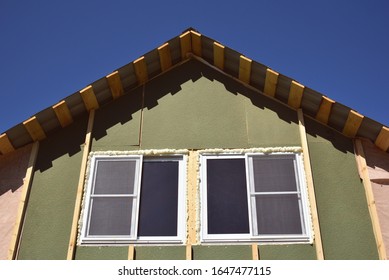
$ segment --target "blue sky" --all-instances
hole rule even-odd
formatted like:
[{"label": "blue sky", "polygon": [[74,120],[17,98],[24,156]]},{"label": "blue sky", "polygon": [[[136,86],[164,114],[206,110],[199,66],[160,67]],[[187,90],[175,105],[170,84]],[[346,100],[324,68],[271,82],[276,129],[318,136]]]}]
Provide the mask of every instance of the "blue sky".
[{"label": "blue sky", "polygon": [[347,1],[286,1],[268,0],[246,1],[123,1],[117,0],[97,1],[28,1],[0,0],[0,92],[1,98],[0,121],[0,133],[27,119],[31,116],[68,96],[176,36],[189,27],[193,27],[203,34],[212,38],[281,73],[294,79],[367,116],[389,126],[389,0]]}]

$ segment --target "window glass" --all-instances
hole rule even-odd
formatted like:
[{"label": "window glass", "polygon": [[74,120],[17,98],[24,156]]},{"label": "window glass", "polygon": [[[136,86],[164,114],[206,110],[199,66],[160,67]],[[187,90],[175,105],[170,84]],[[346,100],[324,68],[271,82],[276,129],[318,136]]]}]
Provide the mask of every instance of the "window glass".
[{"label": "window glass", "polygon": [[96,197],[92,199],[91,205],[91,209],[89,231],[89,235],[105,235],[109,236],[110,235],[114,236],[118,235],[131,236],[131,231],[133,202],[133,198],[123,197]]},{"label": "window glass", "polygon": [[207,159],[207,181],[208,231],[209,234],[224,234],[249,233],[249,227],[248,210],[245,165],[244,157],[239,159]]},{"label": "window glass", "polygon": [[179,171],[179,165],[178,161],[163,161],[157,160],[149,161],[145,160],[143,163],[142,178],[138,232],[139,236],[177,236],[178,201]]},{"label": "window glass", "polygon": [[98,160],[96,163],[97,166],[94,187],[94,194],[134,194],[134,188],[136,172],[135,173],[136,164],[136,160]]}]

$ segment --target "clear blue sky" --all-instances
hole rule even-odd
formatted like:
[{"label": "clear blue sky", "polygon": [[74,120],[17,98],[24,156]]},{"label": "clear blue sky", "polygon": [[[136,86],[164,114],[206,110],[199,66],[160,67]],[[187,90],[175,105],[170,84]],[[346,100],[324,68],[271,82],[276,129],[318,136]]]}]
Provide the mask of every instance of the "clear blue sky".
[{"label": "clear blue sky", "polygon": [[346,1],[335,0],[317,1],[286,1],[268,0],[246,1],[120,1],[116,0],[102,1],[54,1],[28,1],[0,0],[0,92],[1,98],[0,121],[0,133],[25,120],[36,113],[56,103],[62,99],[162,44],[191,26],[200,32],[293,79],[388,126],[389,122],[389,0]]}]

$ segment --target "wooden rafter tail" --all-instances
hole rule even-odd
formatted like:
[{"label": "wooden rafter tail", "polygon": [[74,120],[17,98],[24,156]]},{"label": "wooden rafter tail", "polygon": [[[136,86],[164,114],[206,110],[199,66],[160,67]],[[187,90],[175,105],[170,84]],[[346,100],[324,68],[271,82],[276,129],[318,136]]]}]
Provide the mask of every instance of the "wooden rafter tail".
[{"label": "wooden rafter tail", "polygon": [[349,137],[353,137],[352,138],[356,136],[364,118],[364,116],[356,112],[357,111],[350,110],[349,114],[344,127],[343,130],[343,134],[344,134]]},{"label": "wooden rafter tail", "polygon": [[44,131],[36,117],[37,116],[34,116],[29,119],[23,122],[23,124],[26,129],[34,142],[36,141],[40,141],[46,138],[46,135]]},{"label": "wooden rafter tail", "polygon": [[192,30],[191,33],[192,50],[194,54],[200,57],[202,57],[202,38],[201,34]]},{"label": "wooden rafter tail", "polygon": [[69,125],[73,122],[73,119],[70,111],[65,101],[63,100],[52,107],[62,127],[65,127]]},{"label": "wooden rafter tail", "polygon": [[215,66],[222,70],[224,69],[225,51],[225,47],[222,45],[216,42],[214,42],[213,45],[214,67]]},{"label": "wooden rafter tail", "polygon": [[95,110],[91,110],[89,113],[89,117],[88,124],[86,132],[85,141],[83,152],[79,178],[77,190],[74,210],[72,224],[69,241],[68,247],[67,258],[68,260],[72,260],[74,258],[75,248],[77,240],[77,233],[79,217],[81,212],[81,205],[84,186],[85,174],[86,176],[87,161],[91,145],[91,141],[93,129],[95,114]]},{"label": "wooden rafter tail", "polygon": [[118,71],[116,71],[106,76],[107,81],[111,91],[113,98],[116,99],[119,97],[123,95],[124,91],[120,76]]},{"label": "wooden rafter tail", "polygon": [[239,80],[243,81],[245,83],[250,84],[251,68],[252,60],[242,55],[240,56],[239,69]]},{"label": "wooden rafter tail", "polygon": [[146,63],[144,55],[133,62],[133,64],[136,76],[139,84],[143,84],[147,82],[148,78],[147,64]]},{"label": "wooden rafter tail", "polygon": [[315,246],[317,259],[322,260],[324,259],[324,255],[321,234],[319,219],[316,200],[312,170],[310,158],[309,153],[309,148],[307,139],[305,126],[304,115],[302,109],[298,109],[297,111],[299,123],[299,127],[300,137],[302,146],[304,161],[304,167],[307,184],[308,196],[310,204],[312,220],[314,235],[314,244]]},{"label": "wooden rafter tail", "polygon": [[97,100],[96,96],[93,89],[92,85],[90,85],[80,91],[80,94],[83,100],[85,106],[88,112],[94,109],[98,109],[99,108],[99,104]]},{"label": "wooden rafter tail", "polygon": [[22,230],[23,226],[23,222],[25,214],[27,204],[34,171],[35,167],[35,163],[38,155],[39,145],[38,141],[33,144],[30,155],[28,166],[25,177],[20,198],[16,220],[14,227],[8,252],[8,259],[10,260],[17,259],[17,256],[19,248],[19,243]]},{"label": "wooden rafter tail", "polygon": [[275,71],[268,68],[266,72],[266,75],[264,89],[264,93],[269,96],[274,97],[276,92],[279,74],[280,73],[275,72]]},{"label": "wooden rafter tail", "polygon": [[181,55],[181,59],[184,60],[187,58],[188,53],[191,53],[192,51],[192,47],[191,34],[190,30],[179,36],[180,40]]},{"label": "wooden rafter tail", "polygon": [[325,96],[322,96],[322,98],[320,106],[316,115],[316,119],[325,124],[328,124],[329,119],[331,112],[333,104],[335,104],[335,101]]},{"label": "wooden rafter tail", "polygon": [[159,47],[158,50],[160,61],[162,71],[166,71],[168,69],[172,66],[172,60],[171,56],[169,43],[165,43],[165,44]]},{"label": "wooden rafter tail", "polygon": [[358,166],[364,187],[368,206],[369,212],[371,219],[372,225],[377,247],[378,252],[380,260],[387,260],[387,254],[384,243],[381,228],[379,221],[374,195],[366,161],[365,155],[362,142],[360,139],[355,139],[355,152]]},{"label": "wooden rafter tail", "polygon": [[295,81],[292,81],[291,83],[288,100],[288,105],[296,109],[298,109],[301,107],[302,99],[305,87],[301,84]]},{"label": "wooden rafter tail", "polygon": [[389,150],[389,128],[384,126],[383,126],[375,141],[375,145],[379,147],[381,150],[385,151],[385,152]]},{"label": "wooden rafter tail", "polygon": [[12,144],[7,134],[5,133],[4,133],[0,135],[0,153],[2,154],[6,154],[14,151],[15,149]]}]

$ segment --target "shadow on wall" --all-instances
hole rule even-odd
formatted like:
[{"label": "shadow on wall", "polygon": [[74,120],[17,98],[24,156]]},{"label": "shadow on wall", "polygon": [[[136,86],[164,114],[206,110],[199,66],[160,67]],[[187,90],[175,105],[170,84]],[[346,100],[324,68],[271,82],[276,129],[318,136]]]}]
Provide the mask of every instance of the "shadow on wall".
[{"label": "shadow on wall", "polygon": [[32,144],[26,146],[11,153],[4,155],[0,156],[0,196],[9,191],[14,192],[22,186],[24,181],[23,180],[25,176],[28,165],[30,153],[32,146]]},{"label": "shadow on wall", "polygon": [[[95,124],[93,132],[93,138],[97,140],[102,138],[107,135],[107,130],[119,123],[123,124],[133,120],[133,114],[139,111],[147,108],[149,110],[158,105],[158,100],[164,96],[169,94],[174,95],[179,93],[182,89],[181,85],[189,81],[195,82],[202,77],[204,77],[212,81],[216,80],[225,86],[226,92],[235,95],[239,94],[248,98],[254,106],[260,109],[268,109],[275,112],[282,121],[289,123],[298,123],[296,111],[256,91],[254,91],[214,69],[194,59],[193,59],[155,78],[147,83],[144,97],[142,85],[132,90],[127,90],[123,96],[103,106],[96,111]],[[57,131],[41,142],[39,155],[37,162],[37,169],[44,171],[52,166],[52,161],[65,154],[74,155],[80,151],[85,139],[85,134],[87,126],[88,116],[84,115],[71,125],[63,129]],[[335,148],[345,153],[349,152],[353,153],[353,146],[351,140],[339,133],[306,117],[307,133],[315,137],[319,136],[332,142]]]}]

